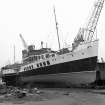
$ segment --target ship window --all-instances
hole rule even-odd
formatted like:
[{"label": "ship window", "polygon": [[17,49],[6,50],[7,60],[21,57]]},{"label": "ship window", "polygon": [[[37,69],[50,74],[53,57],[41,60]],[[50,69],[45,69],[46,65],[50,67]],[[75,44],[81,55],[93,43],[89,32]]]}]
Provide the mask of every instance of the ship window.
[{"label": "ship window", "polygon": [[37,64],[37,67],[39,67],[39,64]]},{"label": "ship window", "polygon": [[29,66],[29,71],[31,68],[31,66]]},{"label": "ship window", "polygon": [[34,60],[37,60],[37,56],[34,56]]},{"label": "ship window", "polygon": [[29,66],[30,71],[32,68],[32,66]]},{"label": "ship window", "polygon": [[38,56],[38,59],[40,59],[40,56]]},{"label": "ship window", "polygon": [[42,63],[40,63],[40,66],[42,66]]},{"label": "ship window", "polygon": [[26,71],[26,67],[25,66],[24,71]]},{"label": "ship window", "polygon": [[43,58],[41,59],[44,59],[44,55],[40,56]]},{"label": "ship window", "polygon": [[50,63],[51,62],[47,61],[47,64],[50,65]]},{"label": "ship window", "polygon": [[54,55],[56,54],[52,54],[52,57],[56,56]]},{"label": "ship window", "polygon": [[46,54],[46,58],[49,58],[49,54]]},{"label": "ship window", "polygon": [[43,65],[46,66],[46,62],[43,62]]}]

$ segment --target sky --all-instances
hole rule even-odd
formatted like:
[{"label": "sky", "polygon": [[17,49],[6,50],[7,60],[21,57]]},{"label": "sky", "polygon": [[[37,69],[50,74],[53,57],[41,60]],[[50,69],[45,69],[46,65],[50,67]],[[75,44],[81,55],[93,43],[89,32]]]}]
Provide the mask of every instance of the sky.
[{"label": "sky", "polygon": [[[56,31],[55,20],[53,9],[55,6],[55,10],[59,29],[59,33],[61,48],[62,48],[67,45],[71,45],[73,41],[73,40],[77,34],[80,27],[84,27],[87,22],[88,24],[88,19],[91,15],[91,13],[93,9],[94,1],[96,0],[0,0],[0,67],[10,63],[14,63],[14,45],[15,47],[15,61],[17,62],[21,62],[22,58],[22,51],[24,48],[21,39],[20,40],[19,34],[21,33],[24,39],[28,45],[34,44],[36,49],[40,48],[41,46],[41,41],[45,42],[44,43],[44,47],[46,47],[46,43],[47,43],[47,47],[51,47],[54,50],[58,50],[58,44]],[[97,26],[97,36],[99,39],[99,58],[103,57],[105,61],[105,27],[105,6],[104,6],[99,19]]]}]

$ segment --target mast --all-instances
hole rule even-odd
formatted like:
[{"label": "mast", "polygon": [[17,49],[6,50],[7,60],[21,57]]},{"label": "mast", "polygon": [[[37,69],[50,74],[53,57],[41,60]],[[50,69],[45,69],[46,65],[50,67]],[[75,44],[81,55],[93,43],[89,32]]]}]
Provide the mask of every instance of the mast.
[{"label": "mast", "polygon": [[57,36],[58,40],[59,50],[61,49],[60,44],[59,36],[58,27],[58,23],[56,18],[55,7],[53,7],[54,9],[55,22],[56,26]]}]

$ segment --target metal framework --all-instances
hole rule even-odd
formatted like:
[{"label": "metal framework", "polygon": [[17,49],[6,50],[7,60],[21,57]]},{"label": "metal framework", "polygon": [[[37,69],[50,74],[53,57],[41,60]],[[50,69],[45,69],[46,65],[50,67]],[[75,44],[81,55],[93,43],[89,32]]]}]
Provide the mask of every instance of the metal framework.
[{"label": "metal framework", "polygon": [[97,25],[101,11],[103,7],[104,1],[105,0],[99,0],[95,3],[94,8],[94,9],[88,23],[86,27],[84,28],[80,28],[78,33],[74,40],[74,42],[78,43],[84,40],[86,40],[91,41],[96,30]]},{"label": "metal framework", "polygon": [[88,39],[86,40],[92,40],[92,38],[96,29],[96,28],[99,18],[102,8],[103,8],[104,0],[99,0],[95,3],[94,7],[94,11],[93,9],[92,15],[89,20],[87,27]]}]

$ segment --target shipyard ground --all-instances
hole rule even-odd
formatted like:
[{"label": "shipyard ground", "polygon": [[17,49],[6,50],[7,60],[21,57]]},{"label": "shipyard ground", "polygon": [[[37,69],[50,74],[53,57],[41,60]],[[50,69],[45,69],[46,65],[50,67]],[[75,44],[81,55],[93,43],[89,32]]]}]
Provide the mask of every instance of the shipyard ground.
[{"label": "shipyard ground", "polygon": [[105,89],[92,89],[70,88],[42,88],[44,89],[39,89],[40,93],[41,94],[32,93],[28,93],[25,97],[21,98],[15,98],[10,96],[0,95],[0,105],[105,105]]}]

